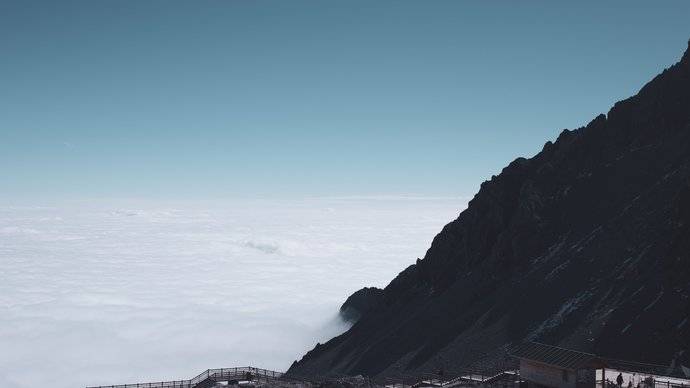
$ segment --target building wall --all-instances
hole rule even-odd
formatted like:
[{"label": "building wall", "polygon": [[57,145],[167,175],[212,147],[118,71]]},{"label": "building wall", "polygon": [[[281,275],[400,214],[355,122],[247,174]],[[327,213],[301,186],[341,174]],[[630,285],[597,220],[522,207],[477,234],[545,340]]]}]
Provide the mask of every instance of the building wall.
[{"label": "building wall", "polygon": [[529,382],[530,388],[535,387],[568,388],[576,388],[577,385],[575,372],[528,361],[526,360],[520,360],[520,377]]},{"label": "building wall", "polygon": [[581,369],[576,372],[577,380],[577,388],[595,388],[596,384],[596,371],[593,369]]}]

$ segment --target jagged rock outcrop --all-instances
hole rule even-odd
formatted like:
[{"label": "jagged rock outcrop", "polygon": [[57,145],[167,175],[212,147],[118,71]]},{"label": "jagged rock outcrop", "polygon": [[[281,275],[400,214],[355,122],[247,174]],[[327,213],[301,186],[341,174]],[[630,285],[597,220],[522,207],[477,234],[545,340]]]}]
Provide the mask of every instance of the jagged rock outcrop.
[{"label": "jagged rock outcrop", "polygon": [[600,115],[583,128],[563,131],[554,142],[547,142],[542,151],[530,159],[520,158],[509,164],[501,173],[483,184],[466,209],[435,237],[424,258],[400,273],[382,292],[376,305],[367,310],[350,330],[309,352],[288,371],[297,375],[359,374],[377,376],[411,372],[432,371],[440,365],[448,369],[492,359],[511,343],[531,339],[620,358],[668,364],[672,360],[688,366],[690,338],[690,102],[690,49],[678,63],[663,71],[631,98],[619,102],[605,115]]},{"label": "jagged rock outcrop", "polygon": [[383,294],[383,290],[375,287],[366,287],[357,291],[347,298],[341,307],[339,312],[341,317],[347,322],[354,323],[378,305],[382,299]]}]

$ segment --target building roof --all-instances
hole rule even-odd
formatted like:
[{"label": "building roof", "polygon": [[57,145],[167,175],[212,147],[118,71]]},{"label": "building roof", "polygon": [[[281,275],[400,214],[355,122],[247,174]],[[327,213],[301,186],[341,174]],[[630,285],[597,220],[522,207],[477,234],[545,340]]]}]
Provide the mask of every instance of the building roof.
[{"label": "building roof", "polygon": [[511,355],[517,358],[528,360],[561,368],[564,369],[575,370],[595,367],[602,362],[593,354],[553,346],[535,342],[525,342],[512,350]]}]

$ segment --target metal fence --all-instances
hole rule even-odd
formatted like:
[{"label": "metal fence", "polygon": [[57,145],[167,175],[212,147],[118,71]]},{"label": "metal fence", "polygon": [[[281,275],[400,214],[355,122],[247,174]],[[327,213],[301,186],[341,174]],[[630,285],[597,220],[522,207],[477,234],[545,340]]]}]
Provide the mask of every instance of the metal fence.
[{"label": "metal fence", "polygon": [[301,383],[317,387],[327,385],[333,382],[346,382],[359,386],[397,388],[420,388],[427,387],[450,388],[472,388],[476,387],[489,388],[520,388],[520,376],[518,370],[496,371],[469,370],[455,371],[448,371],[441,373],[402,374],[396,377],[372,378],[357,376],[343,376],[303,377],[287,375],[281,372],[252,367],[235,367],[231,368],[223,368],[209,369],[188,380],[180,380],[127,384],[98,386],[91,386],[85,388],[188,388],[209,387],[220,381],[247,381],[262,382],[279,380],[288,383]]},{"label": "metal fence", "polygon": [[252,367],[234,367],[232,368],[223,368],[209,369],[188,380],[179,380],[141,383],[99,386],[91,386],[85,388],[194,388],[206,381],[251,380],[274,380],[283,378],[284,373],[270,370]]},{"label": "metal fence", "polygon": [[390,377],[373,380],[377,385],[381,385],[390,388],[417,388],[428,387],[451,388],[476,387],[497,388],[519,388],[521,382],[519,370],[493,371],[469,370],[457,371],[444,372],[441,374],[424,373],[416,375],[403,375],[396,377]]},{"label": "metal fence", "polygon": [[[640,384],[638,388],[690,388],[690,384],[672,379],[666,378],[662,376],[658,378],[652,378],[648,379]],[[596,388],[626,388],[628,387],[625,383],[620,387],[615,383],[611,381],[605,381],[597,380],[596,384]]]}]

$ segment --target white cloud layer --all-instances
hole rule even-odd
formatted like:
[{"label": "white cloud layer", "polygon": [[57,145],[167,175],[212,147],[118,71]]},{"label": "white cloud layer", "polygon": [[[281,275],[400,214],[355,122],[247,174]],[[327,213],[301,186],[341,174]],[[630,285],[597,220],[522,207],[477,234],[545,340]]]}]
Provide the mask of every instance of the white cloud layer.
[{"label": "white cloud layer", "polygon": [[189,378],[207,368],[252,365],[281,371],[315,344],[343,331],[346,326],[336,318],[337,308],[351,292],[368,285],[382,286],[426,251],[432,238],[466,203],[462,199],[382,198],[313,199],[301,201],[251,201],[217,204],[88,203],[48,207],[0,207],[0,386],[6,388],[43,386],[66,387]]}]

